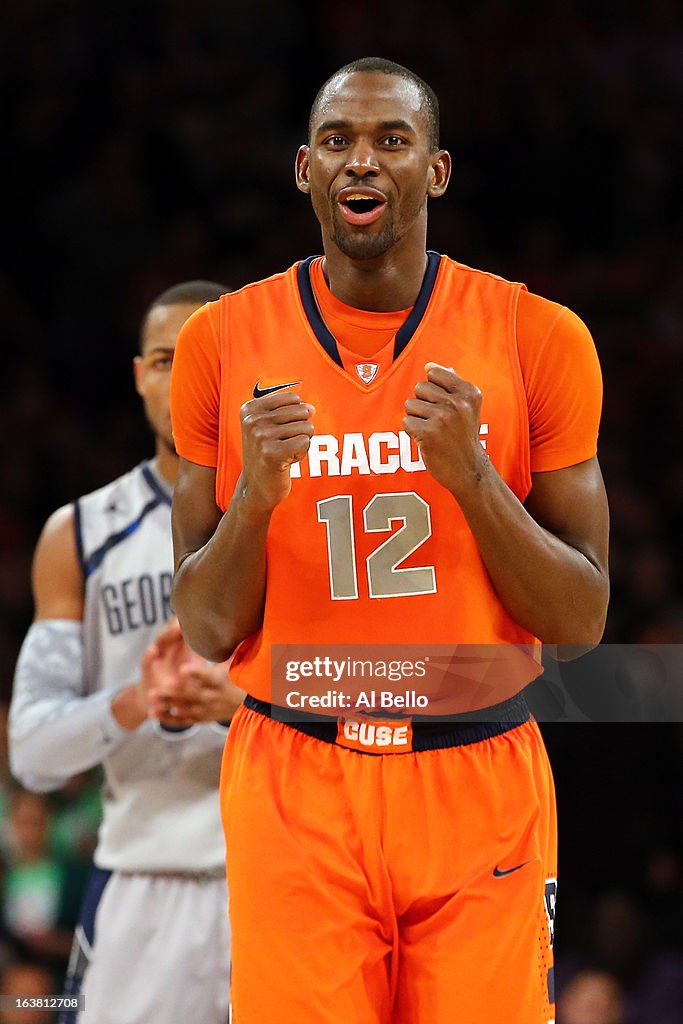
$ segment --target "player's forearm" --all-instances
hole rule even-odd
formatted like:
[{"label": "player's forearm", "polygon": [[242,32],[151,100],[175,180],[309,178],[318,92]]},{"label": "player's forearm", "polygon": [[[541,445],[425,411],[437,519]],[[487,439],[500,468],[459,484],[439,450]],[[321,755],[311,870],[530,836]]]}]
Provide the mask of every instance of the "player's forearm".
[{"label": "player's forearm", "polygon": [[110,709],[111,693],[99,692],[86,697],[73,699],[58,697],[30,700],[21,698],[13,700],[9,723],[9,745],[10,765],[13,775],[28,789],[44,792],[59,788],[73,776],[98,765],[116,750],[127,734],[114,720]]},{"label": "player's forearm", "polygon": [[598,643],[603,633],[609,593],[609,584],[605,573],[584,554],[540,526],[527,511],[487,459],[478,480],[459,494],[458,501],[477,542],[481,555],[494,586],[505,608],[517,622],[547,644],[579,645],[588,650]]},{"label": "player's forearm", "polygon": [[9,720],[9,753],[12,772],[28,789],[47,791],[60,787],[72,776],[99,764],[117,748],[126,736],[111,712],[112,693],[103,691],[86,696],[83,669],[82,625],[77,620],[39,620],[31,626],[23,643],[16,666]]},{"label": "player's forearm", "polygon": [[266,575],[266,537],[271,513],[253,509],[238,484],[235,495],[212,537],[204,546],[186,556],[176,571],[173,589],[172,602],[188,645],[212,662],[224,662],[242,641],[260,628],[262,621]]}]

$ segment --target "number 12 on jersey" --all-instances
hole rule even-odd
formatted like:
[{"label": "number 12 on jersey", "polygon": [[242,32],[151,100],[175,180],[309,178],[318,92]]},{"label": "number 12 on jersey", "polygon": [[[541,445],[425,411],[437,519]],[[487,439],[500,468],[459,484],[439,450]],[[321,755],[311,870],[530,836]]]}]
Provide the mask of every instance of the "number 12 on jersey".
[{"label": "number 12 on jersey", "polygon": [[[362,511],[365,533],[391,533],[394,522],[402,522],[402,526],[367,556],[366,567],[370,598],[412,596],[437,593],[435,566],[400,568],[400,564],[418,549],[432,534],[430,506],[415,492],[376,494]],[[351,495],[338,495],[317,502],[318,522],[326,524],[328,562],[331,596],[333,600],[350,600],[358,598],[358,573],[353,518],[353,499]]]}]

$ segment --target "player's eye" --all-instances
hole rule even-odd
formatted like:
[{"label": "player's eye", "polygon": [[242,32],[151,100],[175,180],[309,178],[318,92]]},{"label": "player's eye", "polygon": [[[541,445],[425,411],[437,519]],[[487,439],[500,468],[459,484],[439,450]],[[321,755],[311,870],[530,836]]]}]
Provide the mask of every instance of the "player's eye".
[{"label": "player's eye", "polygon": [[397,148],[402,145],[404,140],[400,136],[392,135],[385,138],[384,144],[390,148]]},{"label": "player's eye", "polygon": [[326,145],[334,147],[340,147],[346,144],[347,141],[345,137],[338,135],[334,135],[325,140]]},{"label": "player's eye", "polygon": [[171,370],[173,360],[172,356],[167,356],[165,357],[159,357],[153,360],[152,364],[152,368],[156,370]]}]

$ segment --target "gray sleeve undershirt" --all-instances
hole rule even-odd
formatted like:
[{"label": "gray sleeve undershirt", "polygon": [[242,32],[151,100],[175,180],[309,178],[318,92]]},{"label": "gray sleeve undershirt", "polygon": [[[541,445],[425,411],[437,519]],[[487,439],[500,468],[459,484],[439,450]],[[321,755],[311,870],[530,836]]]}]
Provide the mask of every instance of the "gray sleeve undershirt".
[{"label": "gray sleeve undershirt", "polygon": [[119,747],[130,733],[118,724],[111,710],[111,703],[115,690],[106,690],[86,695],[83,673],[82,623],[68,620],[42,620],[31,626],[23,643],[16,667],[9,719],[9,754],[12,773],[28,790],[45,792],[61,788],[71,777],[99,764]]}]

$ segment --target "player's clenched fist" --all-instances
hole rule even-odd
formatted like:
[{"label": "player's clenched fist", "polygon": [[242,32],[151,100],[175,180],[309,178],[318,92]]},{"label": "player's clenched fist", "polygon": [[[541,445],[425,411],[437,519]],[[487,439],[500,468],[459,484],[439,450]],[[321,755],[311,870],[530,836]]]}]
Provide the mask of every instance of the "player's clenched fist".
[{"label": "player's clenched fist", "polygon": [[487,460],[479,440],[481,393],[475,385],[459,377],[454,370],[434,363],[426,363],[427,379],[415,385],[415,396],[405,402],[406,416],[403,421],[406,431],[417,443],[428,471],[457,498],[462,489],[470,486],[479,479]]},{"label": "player's clenched fist", "polygon": [[288,391],[281,391],[246,402],[241,409],[242,442],[243,448],[242,494],[254,505],[269,512],[290,493],[290,466],[306,457],[314,429],[311,419],[315,411],[313,406],[302,401],[298,394]]}]

